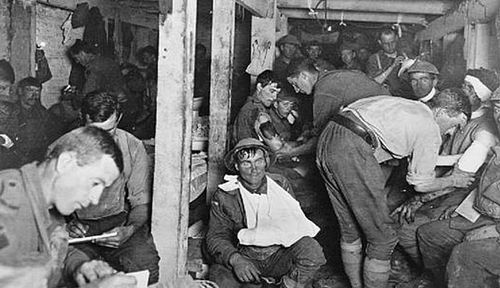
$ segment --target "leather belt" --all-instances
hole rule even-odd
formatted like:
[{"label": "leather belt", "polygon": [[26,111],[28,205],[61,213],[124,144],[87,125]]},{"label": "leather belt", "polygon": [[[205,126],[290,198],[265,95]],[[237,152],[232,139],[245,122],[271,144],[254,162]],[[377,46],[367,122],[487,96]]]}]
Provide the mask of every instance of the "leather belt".
[{"label": "leather belt", "polygon": [[376,148],[376,143],[373,138],[372,135],[367,128],[364,127],[364,126],[357,123],[353,120],[347,117],[340,114],[334,114],[336,115],[332,116],[331,121],[333,121],[338,124],[348,129],[352,132],[360,137],[369,145],[373,148]]}]

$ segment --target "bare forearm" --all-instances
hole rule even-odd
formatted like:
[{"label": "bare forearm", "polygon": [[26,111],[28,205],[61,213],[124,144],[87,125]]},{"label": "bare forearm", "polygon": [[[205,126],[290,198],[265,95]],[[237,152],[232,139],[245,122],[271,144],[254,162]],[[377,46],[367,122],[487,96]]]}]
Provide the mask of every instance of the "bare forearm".
[{"label": "bare forearm", "polygon": [[433,192],[437,192],[446,188],[452,187],[454,186],[454,182],[452,177],[450,176],[445,176],[447,177],[434,178],[433,180],[423,184],[416,185],[415,187],[415,191],[425,193]]},{"label": "bare forearm", "polygon": [[420,195],[420,199],[423,203],[428,202],[435,199],[440,197],[446,195],[455,190],[455,188],[449,187],[442,190],[437,191],[433,192],[425,193],[427,194]]},{"label": "bare forearm", "polygon": [[290,155],[295,156],[304,155],[314,153],[314,151],[316,148],[318,141],[318,137],[313,137],[308,140],[308,141],[301,145],[293,148],[292,149],[290,153]]}]

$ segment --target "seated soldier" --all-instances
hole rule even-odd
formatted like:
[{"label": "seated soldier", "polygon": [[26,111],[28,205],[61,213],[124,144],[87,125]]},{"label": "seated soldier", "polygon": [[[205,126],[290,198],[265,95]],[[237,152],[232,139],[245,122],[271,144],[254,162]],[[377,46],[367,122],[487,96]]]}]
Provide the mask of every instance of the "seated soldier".
[{"label": "seated soldier", "polygon": [[150,273],[149,284],[158,282],[159,270],[158,264],[159,258],[149,227],[149,223],[151,195],[151,174],[145,149],[141,141],[126,131],[117,128],[121,116],[116,97],[104,92],[95,92],[87,95],[84,99],[82,105],[82,114],[88,125],[101,128],[109,132],[114,138],[123,153],[124,163],[124,170],[113,184],[105,190],[99,204],[77,211],[74,218],[67,226],[71,236],[78,237],[107,233],[117,232],[117,236],[104,239],[91,244],[80,244],[75,246],[85,253],[73,254],[68,257],[69,270],[74,269],[86,261],[103,258],[119,271],[132,272],[148,269]]},{"label": "seated soldier", "polygon": [[418,60],[413,62],[411,59],[406,61],[412,61],[413,64],[409,67],[407,71],[412,88],[415,98],[424,103],[431,101],[438,92],[436,88],[438,81],[439,72],[437,68],[431,63],[426,61]]},{"label": "seated soldier", "polygon": [[16,105],[11,101],[12,95],[12,89],[15,79],[14,70],[8,61],[1,59],[0,62],[0,160],[0,170],[17,167],[19,164],[20,160],[17,154],[13,148],[17,135],[18,119]]},{"label": "seated soldier", "polygon": [[[64,229],[62,217],[70,214],[77,209],[97,204],[105,188],[111,185],[123,170],[122,152],[107,132],[94,127],[83,127],[66,134],[54,142],[42,162],[26,164],[19,169],[4,170],[0,172],[0,285],[5,288],[60,287],[58,284],[66,256],[76,252],[75,247],[68,247],[68,234]],[[74,273],[75,279],[80,287],[96,288],[119,287],[135,287],[135,278],[119,274],[104,261],[85,261]]]},{"label": "seated soldier", "polygon": [[73,87],[68,85],[61,90],[60,101],[51,106],[48,110],[53,120],[59,123],[61,127],[61,133],[66,133],[80,126],[81,122],[80,112],[81,100],[78,96]]},{"label": "seated soldier", "polygon": [[[468,98],[471,105],[472,112],[470,121],[458,129],[441,145],[440,159],[450,159],[452,165],[456,164],[457,168],[464,172],[475,173],[491,158],[491,148],[498,143],[498,132],[492,114],[490,103],[491,91],[497,88],[499,83],[494,72],[484,69],[467,70],[462,90]],[[397,209],[394,213],[399,213],[402,225],[399,243],[417,264],[421,263],[420,256],[417,246],[416,229],[423,224],[437,219],[446,211],[454,211],[470,189],[449,189],[423,195],[417,195]],[[462,93],[459,89],[453,88],[453,92]],[[480,86],[491,87],[482,90]]]},{"label": "seated soldier", "polygon": [[210,279],[214,281],[222,288],[247,287],[264,281],[278,283],[276,287],[304,287],[311,281],[314,274],[326,261],[321,247],[313,238],[320,229],[304,215],[298,202],[293,198],[290,184],[283,176],[266,173],[267,168],[273,163],[274,153],[257,139],[248,138],[240,141],[225,157],[225,165],[229,170],[239,175],[225,177],[228,182],[221,184],[213,196],[211,203],[210,220],[207,235],[208,252],[216,262],[210,267]]},{"label": "seated soldier", "polygon": [[357,56],[356,52],[358,47],[355,43],[345,42],[340,46],[339,50],[341,55],[341,59],[343,63],[343,65],[340,69],[355,70],[359,70],[363,72],[362,67],[357,58]]},{"label": "seated soldier", "polygon": [[273,70],[276,76],[281,80],[286,77],[286,71],[289,64],[291,60],[299,56],[300,55],[299,48],[301,44],[295,36],[289,34],[282,37],[278,40],[276,44],[279,49],[279,56],[274,60]]},{"label": "seated soldier", "polygon": [[[477,189],[473,190],[472,198],[469,205],[461,204],[460,214],[451,215],[452,217],[422,225],[417,231],[418,244],[425,268],[431,272],[437,285],[444,285],[445,277],[445,267],[454,247],[465,240],[479,240],[485,238],[495,238],[499,236],[496,226],[500,217],[500,206],[498,186],[499,176],[498,156],[500,151],[496,145],[493,149],[494,155],[489,161],[481,175]],[[464,262],[462,253],[471,249],[478,249],[472,243],[464,244],[457,248],[454,255],[449,264],[449,281],[452,287],[464,287],[467,283],[469,287],[497,287],[498,283],[494,286],[483,286],[491,275],[499,276],[498,269],[500,268],[498,258],[494,261],[490,257],[481,259],[477,258],[471,258]],[[500,92],[498,88],[490,99],[493,106],[493,116],[497,127],[500,127]],[[494,248],[497,244],[492,245],[484,242],[482,253],[486,251],[493,255],[498,256]],[[454,278],[458,277],[463,280],[463,276],[477,279],[472,282],[465,282],[460,286]],[[474,269],[468,272],[457,270],[462,264]],[[482,265],[491,265],[488,271],[481,269]],[[472,283],[482,283],[476,286]],[[469,274],[474,272],[478,274]],[[478,261],[473,263],[470,261]]]},{"label": "seated soldier", "polygon": [[15,143],[15,147],[17,154],[21,157],[21,161],[20,165],[37,160],[41,160],[49,144],[62,134],[59,124],[54,121],[50,114],[40,101],[42,86],[38,80],[32,77],[27,77],[18,82],[17,92],[19,97],[18,114],[18,122],[17,135],[18,139]]},{"label": "seated soldier", "polygon": [[[304,143],[308,138],[309,131],[306,130],[301,133],[301,125],[297,111],[296,113],[298,99],[295,96],[293,90],[283,88],[278,94],[277,99],[268,113],[261,113],[256,121],[255,128],[258,135],[263,142],[270,147],[273,152],[277,152],[286,145],[291,147],[295,147]],[[277,159],[278,163],[271,168],[270,172],[282,174],[291,180],[296,178],[299,175],[303,177],[315,168],[314,156],[308,155],[304,155],[289,157],[283,155]],[[287,168],[291,168],[294,172],[288,170]]]},{"label": "seated soldier", "polygon": [[317,41],[313,40],[305,45],[305,54],[307,57],[316,68],[320,71],[330,71],[335,69],[335,66],[328,61],[321,57],[323,52],[322,45]]},{"label": "seated soldier", "polygon": [[261,112],[268,113],[269,108],[275,100],[280,90],[278,80],[272,70],[267,70],[258,75],[256,82],[256,88],[254,94],[248,98],[246,103],[240,110],[233,124],[232,139],[232,147],[241,140],[247,138],[259,138],[255,130],[255,123]]},{"label": "seated soldier", "polygon": [[[295,97],[294,92],[288,89],[282,88],[282,90],[278,93],[277,98],[267,112],[262,112],[257,119],[256,127],[258,135],[269,145],[266,140],[277,138],[282,141],[294,141],[299,137],[300,131],[300,123],[298,123],[298,116],[297,107],[298,99]],[[282,147],[278,145],[280,147],[275,147],[269,146],[275,151]],[[274,132],[271,131],[269,126],[273,126]],[[264,123],[269,123],[270,125],[266,124]]]}]

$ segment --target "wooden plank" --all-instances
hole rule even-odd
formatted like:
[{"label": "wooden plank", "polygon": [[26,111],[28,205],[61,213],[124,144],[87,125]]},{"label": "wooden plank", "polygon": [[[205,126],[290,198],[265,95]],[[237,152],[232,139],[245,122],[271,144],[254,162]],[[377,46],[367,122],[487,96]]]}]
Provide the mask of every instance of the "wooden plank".
[{"label": "wooden plank", "polygon": [[[443,15],[452,7],[452,1],[420,0],[400,0],[396,1],[392,0],[329,0],[327,3],[327,8],[331,10],[346,11],[371,12],[385,12],[413,14],[420,14]],[[308,1],[300,0],[278,0],[278,8],[290,8],[309,9],[308,5]],[[324,7],[324,2],[317,7],[323,9]],[[312,1],[313,9],[318,1]]]},{"label": "wooden plank", "polygon": [[225,173],[225,168],[223,159],[227,149],[227,145],[229,137],[228,131],[231,103],[231,92],[233,69],[234,34],[235,30],[235,7],[234,3],[228,4],[227,0],[213,0],[213,6],[212,47],[210,103],[210,116],[208,177],[207,196],[207,201],[210,201],[211,196],[215,191],[222,180]]},{"label": "wooden plank", "polygon": [[36,22],[35,18],[36,12],[35,6],[31,6],[23,7],[23,3],[16,1],[12,3],[11,14],[11,28],[12,33],[10,62],[15,71],[16,77],[16,81],[29,76],[35,76],[35,60],[34,56],[36,47]]},{"label": "wooden plank", "polygon": [[[426,25],[427,23],[424,15],[410,14],[383,13],[379,12],[367,12],[337,11],[329,10],[327,13],[327,20],[341,20],[342,18],[346,21],[376,22],[389,23],[394,23],[398,22],[402,23]],[[314,19],[314,16],[310,15],[309,10],[301,9],[285,9],[281,8],[280,11],[289,18],[310,19]],[[323,10],[316,10],[318,18],[323,19],[325,18],[325,14]]]},{"label": "wooden plank", "polygon": [[236,4],[237,3],[244,7],[248,10],[255,16],[263,18],[266,17],[273,17],[274,13],[274,1],[270,0],[236,0]]},{"label": "wooden plank", "polygon": [[[172,0],[172,13],[160,16],[159,35],[158,83],[155,159],[152,222],[152,232],[160,257],[160,283],[165,283],[174,279],[182,278],[186,275],[187,251],[187,237],[189,210],[192,115],[192,102],[193,95],[196,7],[196,0]],[[160,0],[161,5],[168,5],[169,0]]]},{"label": "wooden plank", "polygon": [[425,30],[418,32],[416,36],[419,41],[438,39],[449,33],[455,32],[463,28],[468,23],[487,22],[493,18],[498,13],[500,6],[500,1],[496,0],[483,0],[479,1],[473,0],[469,0],[462,3],[460,7],[454,11],[431,22]]}]

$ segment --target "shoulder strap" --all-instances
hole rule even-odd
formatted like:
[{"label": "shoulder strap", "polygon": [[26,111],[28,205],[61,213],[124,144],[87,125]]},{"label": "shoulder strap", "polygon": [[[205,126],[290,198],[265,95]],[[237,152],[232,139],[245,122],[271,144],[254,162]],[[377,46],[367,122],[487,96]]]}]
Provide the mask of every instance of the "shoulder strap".
[{"label": "shoulder strap", "polygon": [[381,62],[380,56],[379,53],[376,53],[376,58],[378,67],[381,71],[383,68]]}]

